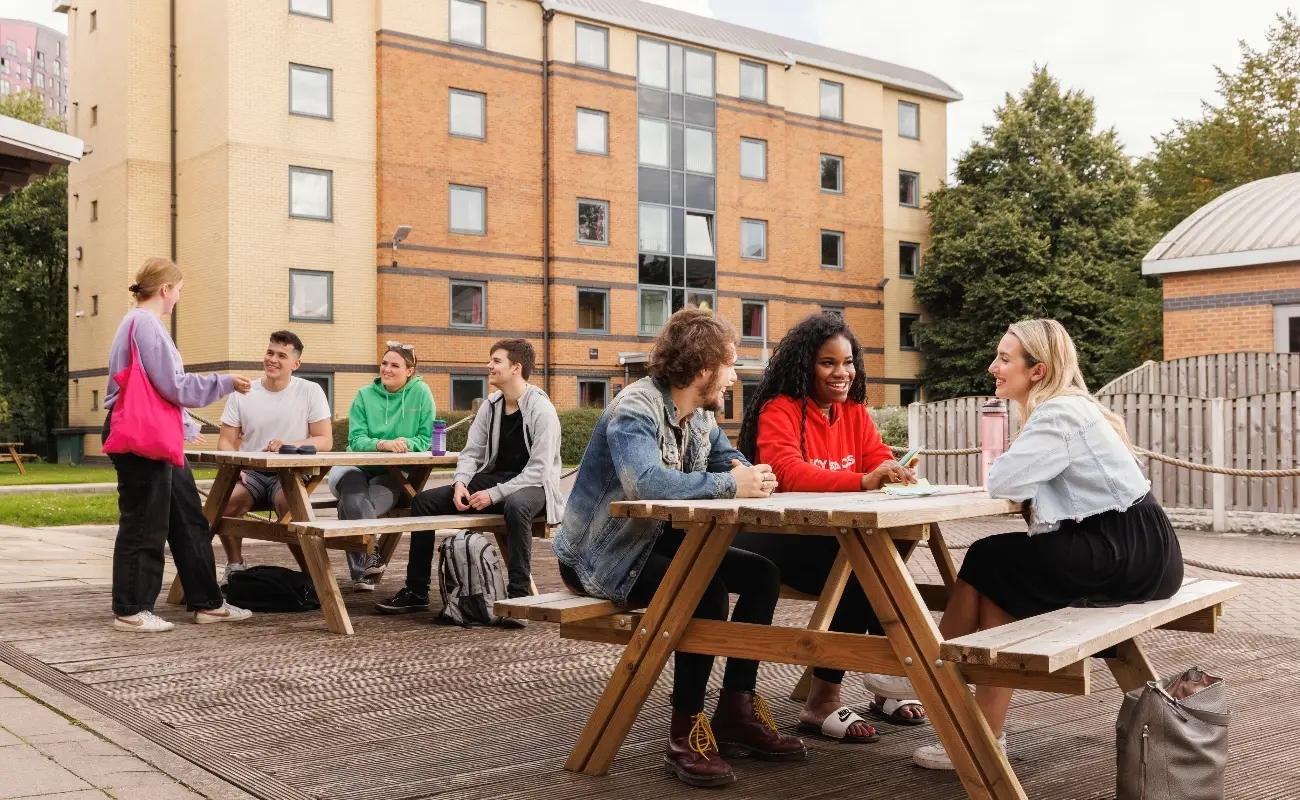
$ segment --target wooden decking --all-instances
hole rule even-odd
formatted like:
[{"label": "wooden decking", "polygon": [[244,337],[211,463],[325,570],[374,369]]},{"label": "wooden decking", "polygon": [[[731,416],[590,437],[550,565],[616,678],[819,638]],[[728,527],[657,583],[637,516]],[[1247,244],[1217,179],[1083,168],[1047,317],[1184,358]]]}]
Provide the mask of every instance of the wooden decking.
[{"label": "wooden decking", "polygon": [[[175,608],[160,606],[161,615],[180,623],[172,633],[153,636],[118,634],[108,627],[108,589],[0,590],[0,660],[70,686],[86,701],[256,795],[275,799],[412,800],[419,798],[601,798],[700,797],[664,774],[659,761],[667,719],[668,675],[662,678],[607,778],[567,774],[561,766],[620,652],[616,647],[559,639],[553,626],[535,624],[522,632],[433,626],[430,615],[373,616],[372,604],[400,585],[405,547],[377,594],[345,593],[358,635],[338,638],[325,632],[318,614],[262,615],[239,625],[194,626]],[[1148,652],[1162,673],[1196,664],[1227,678],[1234,711],[1227,797],[1243,800],[1300,798],[1300,769],[1294,756],[1300,639],[1239,632],[1226,626],[1216,637],[1158,630],[1147,636]],[[1090,697],[1019,694],[1008,725],[1012,762],[1030,797],[1055,800],[1114,797],[1113,723],[1120,699],[1108,670],[1094,661]],[[955,775],[921,771],[909,762],[914,747],[932,740],[933,730],[884,727],[880,743],[848,747],[811,739],[809,761],[794,766],[737,760],[738,784],[720,794],[748,798],[905,798],[944,800],[965,796]],[[759,683],[781,724],[792,728],[798,709],[786,698],[801,669],[764,664]],[[547,542],[536,542],[534,557],[540,591],[560,588]],[[812,609],[809,603],[782,602],[778,622],[802,627]],[[256,558],[290,564],[287,552],[259,547]],[[852,703],[866,699],[852,675],[844,688]]]}]

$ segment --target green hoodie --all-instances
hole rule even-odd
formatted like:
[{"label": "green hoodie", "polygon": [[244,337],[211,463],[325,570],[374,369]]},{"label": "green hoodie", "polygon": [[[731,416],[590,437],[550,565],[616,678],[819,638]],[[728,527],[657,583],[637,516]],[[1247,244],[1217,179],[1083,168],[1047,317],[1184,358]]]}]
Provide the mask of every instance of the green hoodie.
[{"label": "green hoodie", "polygon": [[435,412],[435,404],[431,392],[420,376],[413,376],[398,392],[389,392],[378,378],[358,392],[351,405],[349,416],[348,450],[355,452],[376,452],[378,441],[405,438],[410,451],[429,451],[431,443],[431,433]]}]

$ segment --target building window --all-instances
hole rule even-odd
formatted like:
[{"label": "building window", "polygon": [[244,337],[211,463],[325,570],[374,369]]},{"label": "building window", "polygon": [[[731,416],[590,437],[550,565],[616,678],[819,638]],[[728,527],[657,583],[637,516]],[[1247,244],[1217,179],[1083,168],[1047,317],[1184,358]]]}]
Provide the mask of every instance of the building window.
[{"label": "building window", "polygon": [[10,74],[9,60],[4,58],[0,58],[0,74]]},{"label": "building window", "polygon": [[326,396],[328,405],[332,410],[334,407],[334,396],[333,391],[334,373],[316,373],[296,372],[293,376],[309,382],[314,383],[320,387]]},{"label": "building window", "polygon": [[899,242],[899,276],[906,278],[915,278],[918,272],[920,259],[920,244],[911,242]]},{"label": "building window", "polygon": [[608,306],[609,292],[605,289],[579,288],[577,292],[577,302],[578,314],[577,327],[578,331],[588,333],[608,333]]},{"label": "building window", "polygon": [[669,167],[669,150],[668,141],[669,131],[668,122],[644,117],[639,117],[638,140],[639,163],[648,166]]},{"label": "building window", "polygon": [[766,103],[766,85],[767,67],[763,64],[742,60],[740,64],[740,97]]},{"label": "building window", "polygon": [[712,98],[714,94],[714,56],[710,53],[686,49],[685,54],[685,94]]},{"label": "building window", "polygon": [[904,138],[919,139],[919,105],[915,103],[900,101],[898,108],[898,117],[899,135]]},{"label": "building window", "polygon": [[290,0],[289,9],[291,13],[325,19],[332,19],[332,13],[331,0]]},{"label": "building window", "polygon": [[474,401],[483,399],[486,395],[486,383],[485,378],[478,376],[451,376],[451,387],[452,411],[467,411],[472,409]]},{"label": "building window", "polygon": [[454,327],[485,327],[485,284],[476,282],[451,281],[450,286],[450,324]]},{"label": "building window", "polygon": [[45,66],[45,59],[44,52],[40,51],[37,51],[36,56],[36,64],[38,68],[44,70]]},{"label": "building window", "polygon": [[[32,62],[32,50],[29,46],[26,50],[26,62],[31,65]],[[30,74],[30,67],[29,69],[29,76]]]},{"label": "building window", "polygon": [[761,220],[741,219],[741,255],[743,259],[762,260],[767,260],[766,244],[767,223]]},{"label": "building window", "polygon": [[332,322],[332,283],[333,273],[327,271],[299,270],[291,269],[289,273],[290,319],[295,321]]},{"label": "building window", "polygon": [[97,11],[91,10],[89,17],[89,31],[93,32],[97,30]]},{"label": "building window", "polygon": [[693,213],[686,213],[685,218],[685,255],[707,258],[715,258],[713,219],[712,215]]},{"label": "building window", "polygon": [[98,204],[97,200],[92,200],[90,204],[91,208],[90,220],[95,222],[98,218]]},{"label": "building window", "polygon": [[844,308],[839,306],[829,306],[823,305],[820,309],[822,313],[834,314],[842,319],[844,318]]},{"label": "building window", "polygon": [[92,105],[90,111],[90,126],[93,127],[97,125],[97,105]]},{"label": "building window", "polygon": [[57,41],[55,43],[55,54],[56,58],[62,57],[61,48],[61,43]]},{"label": "building window", "polygon": [[740,165],[740,174],[743,179],[766,180],[766,142],[762,140],[741,138]]},{"label": "building window", "polygon": [[577,112],[576,127],[576,148],[578,152],[604,155],[608,153],[608,116],[607,112],[579,108]]},{"label": "building window", "polygon": [[332,115],[332,70],[295,64],[290,64],[290,114],[329,119]]},{"label": "building window", "polygon": [[92,399],[91,410],[94,411],[99,409],[99,394],[98,390],[92,390],[91,393]]},{"label": "building window", "polygon": [[602,379],[579,379],[578,384],[578,407],[583,408],[604,408],[608,399],[608,380]]},{"label": "building window", "polygon": [[843,245],[844,233],[822,230],[821,235],[821,264],[823,268],[838,269],[843,269]]},{"label": "building window", "polygon": [[92,299],[92,307],[91,316],[97,316],[99,313],[99,299],[98,295],[93,295],[91,299]]},{"label": "building window", "polygon": [[698,128],[686,127],[685,132],[685,167],[686,171],[712,175],[714,171],[714,136],[712,131]]},{"label": "building window", "polygon": [[767,333],[766,324],[766,301],[750,300],[742,300],[741,315],[741,334],[742,338],[762,341],[766,340]]},{"label": "building window", "polygon": [[669,208],[645,204],[641,204],[639,208],[639,249],[646,252],[659,253],[669,253]]},{"label": "building window", "polygon": [[748,404],[752,402],[757,398],[759,389],[759,383],[755,381],[741,381],[741,414],[744,415],[748,408]]},{"label": "building window", "polygon": [[451,232],[482,235],[486,234],[486,188],[450,185],[449,226]]},{"label": "building window", "polygon": [[609,202],[597,200],[579,199],[577,205],[577,238],[579,243],[596,244],[608,244],[608,224]]},{"label": "building window", "polygon": [[6,45],[6,51],[9,56],[16,56],[16,40],[8,39]]},{"label": "building window", "polygon": [[843,85],[840,83],[823,80],[820,83],[820,117],[839,121],[843,116]]},{"label": "building window", "polygon": [[10,83],[6,80],[0,79],[0,96],[7,95],[10,93]]},{"label": "building window", "polygon": [[38,89],[44,89],[44,73],[36,72],[34,76],[35,87]]},{"label": "building window", "polygon": [[604,69],[608,69],[608,29],[582,23],[576,23],[576,54],[575,59],[578,64]]},{"label": "building window", "polygon": [[639,310],[640,315],[639,330],[640,335],[651,336],[656,335],[666,323],[670,315],[669,292],[667,288],[661,289],[644,288],[640,289]]},{"label": "building window", "polygon": [[486,99],[484,94],[461,90],[451,89],[449,99],[449,133],[454,136],[481,139],[485,139],[485,125]]},{"label": "building window", "polygon": [[638,82],[643,85],[663,89],[668,89],[668,45],[662,42],[641,38],[638,42]]},{"label": "building window", "polygon": [[826,192],[843,193],[843,159],[837,156],[822,154],[821,159],[821,189]]},{"label": "building window", "polygon": [[914,331],[914,324],[920,320],[920,316],[915,314],[899,314],[899,346],[900,350],[914,351],[919,350]]},{"label": "building window", "polygon": [[1300,353],[1300,305],[1284,305],[1280,304],[1274,306],[1274,327],[1275,351],[1283,353]]},{"label": "building window", "polygon": [[919,174],[912,172],[900,171],[899,176],[899,205],[910,207],[919,207]]},{"label": "building window", "polygon": [[290,180],[289,203],[289,213],[291,217],[324,220],[332,220],[332,171],[290,166],[289,171]]},{"label": "building window", "polygon": [[917,384],[913,382],[901,383],[899,388],[900,398],[900,406],[906,407],[919,401],[919,388]]},{"label": "building window", "polygon": [[450,40],[479,47],[485,47],[485,3],[480,0],[450,0]]}]

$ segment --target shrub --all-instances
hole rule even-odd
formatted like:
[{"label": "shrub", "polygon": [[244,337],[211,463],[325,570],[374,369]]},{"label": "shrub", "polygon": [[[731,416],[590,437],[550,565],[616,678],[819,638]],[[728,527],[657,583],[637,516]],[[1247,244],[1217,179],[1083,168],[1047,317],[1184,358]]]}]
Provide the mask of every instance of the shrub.
[{"label": "shrub", "polygon": [[871,416],[885,443],[894,447],[908,447],[908,413],[905,407],[890,406],[870,409]]}]

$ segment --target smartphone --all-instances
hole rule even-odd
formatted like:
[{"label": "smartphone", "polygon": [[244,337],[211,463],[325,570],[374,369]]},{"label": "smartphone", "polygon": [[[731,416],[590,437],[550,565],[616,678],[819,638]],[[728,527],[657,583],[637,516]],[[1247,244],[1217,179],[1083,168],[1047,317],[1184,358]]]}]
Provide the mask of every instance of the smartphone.
[{"label": "smartphone", "polygon": [[919,453],[922,448],[919,446],[908,451],[903,457],[898,460],[898,463],[905,468],[909,467],[914,460],[918,457]]}]

